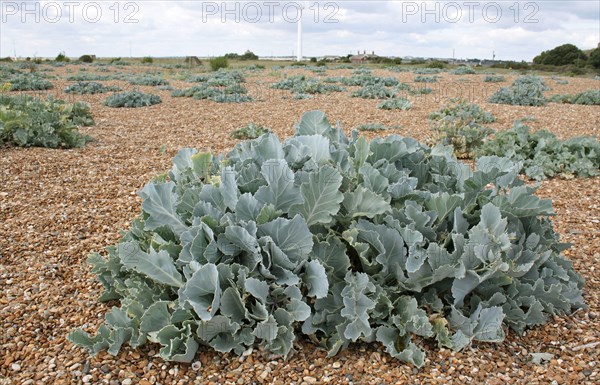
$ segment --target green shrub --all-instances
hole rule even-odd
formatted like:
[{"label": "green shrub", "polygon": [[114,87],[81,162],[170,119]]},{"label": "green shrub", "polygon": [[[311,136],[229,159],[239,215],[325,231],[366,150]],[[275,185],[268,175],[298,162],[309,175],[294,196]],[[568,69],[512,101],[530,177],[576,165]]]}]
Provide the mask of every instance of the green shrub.
[{"label": "green shrub", "polygon": [[433,83],[437,82],[437,76],[417,76],[414,78],[414,82]]},{"label": "green shrub", "polygon": [[240,83],[245,81],[243,74],[236,71],[230,71],[220,70],[207,75],[198,75],[188,79],[188,81],[197,81],[199,84],[184,90],[175,90],[172,94],[173,97],[192,97],[199,100],[206,99],[221,103],[247,102],[252,100],[251,96],[247,96],[247,89],[243,87]]},{"label": "green shrub", "polygon": [[442,72],[442,70],[438,68],[415,68],[411,71],[415,74],[420,75],[429,75],[438,74]]},{"label": "green shrub", "polygon": [[137,91],[127,91],[129,92],[117,93],[112,95],[107,98],[104,103],[107,106],[115,108],[135,108],[149,106],[161,103],[161,99],[160,96],[152,94],[148,94]]},{"label": "green shrub", "polygon": [[296,94],[322,94],[332,92],[339,92],[344,91],[344,88],[340,86],[323,82],[313,78],[308,78],[303,75],[294,75],[285,78],[271,86],[271,88],[278,89],[289,90]]},{"label": "green shrub", "polygon": [[216,57],[209,60],[209,64],[212,71],[217,71],[221,69],[225,69],[228,68],[229,64],[228,59],[225,57]]},{"label": "green shrub", "polygon": [[589,65],[596,69],[600,69],[600,47],[599,47],[591,51],[588,60],[588,65]]},{"label": "green shrub", "polygon": [[153,58],[149,56],[148,56],[141,58],[141,63],[144,64],[152,64],[153,62]]},{"label": "green shrub", "polygon": [[494,122],[495,118],[490,114],[477,105],[460,100],[453,100],[451,104],[440,110],[431,114],[429,118],[432,123],[431,129],[436,133],[436,140],[440,143],[446,145],[451,145],[454,149],[454,154],[458,157],[472,157],[477,149],[482,145],[484,140],[494,131],[483,124]]},{"label": "green shrub", "polygon": [[253,100],[250,96],[246,95],[238,94],[233,94],[219,93],[209,98],[209,100],[219,103],[238,103],[249,102]]},{"label": "green shrub", "polygon": [[429,94],[433,92],[433,89],[428,87],[423,87],[421,88],[416,88],[412,89],[412,88],[407,92],[412,95],[420,95]]},{"label": "green shrub", "polygon": [[78,130],[78,126],[89,126],[93,124],[93,118],[90,112],[90,107],[87,103],[79,102],[69,104],[63,101],[51,98],[44,100],[26,95],[10,96],[0,94],[0,143],[26,147],[32,146],[54,148],[62,147],[64,148],[81,147],[91,140],[90,136],[82,135]]},{"label": "green shrub", "polygon": [[400,83],[396,78],[392,77],[386,77],[384,78],[371,75],[370,73],[368,74],[362,73],[364,74],[355,74],[349,77],[342,77],[336,78],[341,83],[348,86],[359,86],[363,87],[367,86],[382,85],[389,87],[399,85]]},{"label": "green shrub", "polygon": [[600,143],[597,139],[589,137],[579,137],[561,141],[554,134],[545,130],[541,130],[531,133],[529,127],[518,123],[512,129],[496,133],[494,138],[488,141],[479,149],[478,154],[482,156],[494,155],[503,156],[523,163],[523,173],[531,179],[540,180],[557,176],[568,178],[575,176],[589,177],[599,175],[600,161]]},{"label": "green shrub", "polygon": [[547,99],[549,102],[560,103],[574,104],[589,105],[600,105],[600,90],[593,89],[595,90],[589,90],[579,93],[575,95],[554,95]]},{"label": "green shrub", "polygon": [[500,75],[486,75],[483,80],[483,82],[505,82],[506,80],[504,76]]},{"label": "green shrub", "polygon": [[133,85],[154,86],[168,85],[170,83],[164,79],[160,77],[154,76],[142,75],[140,76],[136,76],[132,77],[129,79],[129,83]]},{"label": "green shrub", "polygon": [[365,86],[358,90],[353,92],[352,95],[354,97],[358,97],[368,99],[386,99],[395,96],[395,91],[387,87],[381,83],[377,83],[379,84]]},{"label": "green shrub", "polygon": [[492,103],[529,106],[538,106],[547,104],[544,95],[544,91],[548,89],[541,77],[528,75],[517,78],[509,88],[502,88],[490,97],[489,102]]},{"label": "green shrub", "polygon": [[111,76],[92,73],[76,73],[78,74],[71,75],[67,77],[68,82],[69,81],[103,81],[111,79]]},{"label": "green shrub", "polygon": [[253,123],[249,123],[248,125],[239,129],[235,130],[230,134],[231,138],[241,140],[255,139],[264,134],[271,132],[271,130],[260,125],[257,125]]},{"label": "green shrub", "polygon": [[60,52],[55,59],[55,62],[68,62],[70,61],[70,57],[69,59],[64,52]]},{"label": "green shrub", "polygon": [[37,73],[31,73],[27,74],[19,74],[10,78],[9,81],[12,91],[29,91],[44,90],[48,90],[53,88],[53,84],[42,76]]},{"label": "green shrub", "polygon": [[439,60],[435,60],[430,62],[425,66],[428,68],[443,69],[447,68],[448,62]]},{"label": "green shrub", "polygon": [[476,74],[475,70],[472,67],[468,66],[461,66],[452,71],[452,74],[457,75],[463,75],[472,74]]},{"label": "green shrub", "polygon": [[297,337],[303,335],[328,350],[330,357],[357,341],[381,343],[388,354],[419,367],[425,364],[424,340],[429,351],[437,346],[461,351],[473,341],[502,342],[508,327],[521,335],[524,330],[585,307],[582,294],[584,281],[565,257],[549,216],[553,214],[551,202],[537,197],[518,177],[519,165],[497,156],[478,159],[475,172],[452,157],[448,148],[431,149],[415,140],[394,135],[369,141],[360,136],[346,137],[342,129],[332,127],[320,111],[308,112],[296,127],[296,135],[282,142],[272,133],[238,144],[224,157],[189,149],[179,150],[167,180],[154,180],[141,189],[142,212],[116,246],[109,247],[105,256],[94,254],[88,259],[105,290],[100,301],[120,301],[120,307],[112,307],[95,337],[78,328],[67,339],[95,354],[104,349],[115,356],[125,342],[134,348],[149,342],[161,344],[158,355],[168,361],[191,362],[201,345],[240,355],[255,344],[272,354],[287,357]]},{"label": "green shrub", "polygon": [[78,60],[81,62],[86,63],[92,63],[94,60],[93,56],[89,55],[81,55]]},{"label": "green shrub", "polygon": [[258,56],[251,51],[249,50],[247,50],[244,54],[239,57],[239,60],[245,61],[250,60],[258,60],[259,58]]},{"label": "green shrub", "polygon": [[588,59],[584,52],[572,44],[565,44],[548,51],[544,51],[533,59],[533,63],[537,64],[559,66],[574,64],[578,59],[585,61]]},{"label": "green shrub", "polygon": [[79,82],[67,86],[63,91],[70,94],[94,94],[120,91],[119,87],[111,86],[104,86],[103,84],[95,82]]},{"label": "green shrub", "polygon": [[408,110],[412,107],[412,103],[407,99],[400,97],[393,97],[379,103],[377,106],[378,109],[389,110]]}]

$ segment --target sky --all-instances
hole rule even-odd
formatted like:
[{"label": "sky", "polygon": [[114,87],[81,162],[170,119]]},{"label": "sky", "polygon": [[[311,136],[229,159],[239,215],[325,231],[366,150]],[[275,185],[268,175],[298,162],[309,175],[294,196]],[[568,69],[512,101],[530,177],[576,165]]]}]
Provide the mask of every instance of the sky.
[{"label": "sky", "polygon": [[231,52],[242,53],[249,49],[260,56],[289,56],[297,54],[297,25],[302,14],[303,52],[304,57],[354,54],[365,51],[387,56],[435,57],[465,59],[470,58],[529,61],[542,51],[567,43],[572,43],[583,49],[595,48],[600,41],[600,1],[557,1],[549,0],[527,1],[391,1],[198,1],[161,1],[147,0],[125,1],[22,1],[0,0],[0,56],[37,57],[54,57],[63,50],[70,58],[92,53],[100,57],[129,57],[216,56]]}]

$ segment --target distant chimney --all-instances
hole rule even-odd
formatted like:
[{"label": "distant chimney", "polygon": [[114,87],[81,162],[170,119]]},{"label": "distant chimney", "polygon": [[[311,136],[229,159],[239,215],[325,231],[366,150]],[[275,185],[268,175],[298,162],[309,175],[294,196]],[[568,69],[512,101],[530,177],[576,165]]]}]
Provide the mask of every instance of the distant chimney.
[{"label": "distant chimney", "polygon": [[375,55],[374,51],[372,51],[372,55]]},{"label": "distant chimney", "polygon": [[366,54],[366,50],[364,50],[363,54]]}]

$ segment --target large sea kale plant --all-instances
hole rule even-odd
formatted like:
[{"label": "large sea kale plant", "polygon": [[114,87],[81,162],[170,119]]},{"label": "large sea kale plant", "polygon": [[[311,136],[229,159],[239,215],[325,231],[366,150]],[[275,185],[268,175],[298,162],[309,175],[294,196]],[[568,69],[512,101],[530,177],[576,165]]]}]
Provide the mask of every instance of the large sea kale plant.
[{"label": "large sea kale plant", "polygon": [[282,142],[273,133],[239,143],[224,157],[189,149],[180,150],[167,177],[151,182],[141,190],[142,214],[105,257],[95,253],[89,259],[105,291],[100,301],[120,300],[120,307],[114,307],[94,337],[80,329],[70,334],[69,339],[94,354],[104,349],[115,355],[125,342],[135,347],[151,341],[161,344],[160,356],[167,360],[190,362],[201,344],[219,351],[241,353],[255,343],[285,357],[302,334],[327,349],[331,356],[355,341],[379,341],[392,356],[421,367],[425,362],[424,343],[460,350],[474,341],[499,342],[504,339],[507,327],[519,333],[531,326],[543,324],[551,314],[568,314],[584,306],[582,295],[583,281],[560,251],[566,249],[551,226],[551,201],[539,199],[518,177],[521,165],[499,157],[480,157],[475,172],[452,157],[452,149],[441,146],[430,148],[412,139],[393,135],[368,141],[354,133],[349,139],[339,127],[332,127],[321,111],[307,112],[296,126],[296,135]]}]

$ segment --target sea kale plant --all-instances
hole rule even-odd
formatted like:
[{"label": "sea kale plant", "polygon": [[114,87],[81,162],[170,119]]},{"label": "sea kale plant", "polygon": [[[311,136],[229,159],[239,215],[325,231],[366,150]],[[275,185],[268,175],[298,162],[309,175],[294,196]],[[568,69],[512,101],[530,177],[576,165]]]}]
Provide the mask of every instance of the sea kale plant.
[{"label": "sea kale plant", "polygon": [[65,101],[52,98],[44,99],[23,95],[10,96],[6,95],[0,95],[0,144],[9,144],[24,147],[32,146],[54,148],[62,147],[64,148],[81,147],[91,140],[89,136],[81,134],[77,129],[81,126],[89,126],[94,124],[89,104],[83,102],[67,103]]},{"label": "sea kale plant", "polygon": [[104,349],[115,355],[125,342],[134,347],[150,342],[161,344],[159,355],[166,360],[192,362],[200,345],[239,355],[255,343],[276,355],[288,356],[296,339],[304,335],[334,355],[354,341],[379,341],[390,355],[420,367],[425,363],[424,343],[460,350],[474,341],[497,342],[504,340],[507,326],[519,334],[529,327],[545,323],[554,314],[568,314],[584,306],[582,295],[583,280],[561,253],[566,246],[560,243],[549,218],[553,213],[550,201],[539,199],[518,177],[520,165],[499,157],[479,158],[476,172],[452,157],[452,150],[443,146],[430,148],[414,140],[394,135],[369,141],[355,133],[348,139],[340,127],[332,127],[322,112],[310,111],[297,123],[295,136],[282,141],[272,133],[239,143],[224,157],[185,148],[176,155],[168,177],[149,183],[141,191],[142,213],[107,255],[91,255],[92,269],[106,290],[99,300],[121,302],[106,315],[106,321],[93,336],[80,329],[70,333],[69,340],[95,354]]},{"label": "sea kale plant", "polygon": [[118,108],[136,108],[154,105],[162,102],[160,96],[152,94],[149,94],[134,90],[120,93],[116,93],[110,96],[105,100],[104,104],[109,107]]},{"label": "sea kale plant", "polygon": [[464,158],[472,157],[477,149],[483,144],[485,139],[494,131],[484,125],[495,121],[494,117],[479,106],[473,103],[468,103],[462,100],[452,100],[449,105],[436,112],[430,114],[429,118],[432,124],[431,128],[435,133],[437,141],[444,145],[450,145],[454,148],[454,152],[457,157]]},{"label": "sea kale plant", "polygon": [[575,176],[592,177],[600,174],[600,143],[595,137],[576,137],[565,140],[560,140],[551,132],[544,130],[530,132],[529,127],[517,121],[514,127],[508,130],[497,132],[493,139],[489,140],[476,152],[480,155],[487,156],[494,155],[503,156],[523,164],[522,172],[530,179],[541,180],[557,176],[571,178]]},{"label": "sea kale plant", "polygon": [[65,88],[64,92],[71,94],[94,94],[110,92],[116,92],[121,90],[115,86],[106,86],[100,83],[92,81],[80,81],[70,85]]},{"label": "sea kale plant", "polygon": [[546,104],[546,99],[543,92],[549,89],[541,77],[530,75],[518,77],[510,87],[500,89],[489,98],[489,103],[529,106],[540,106]]}]

